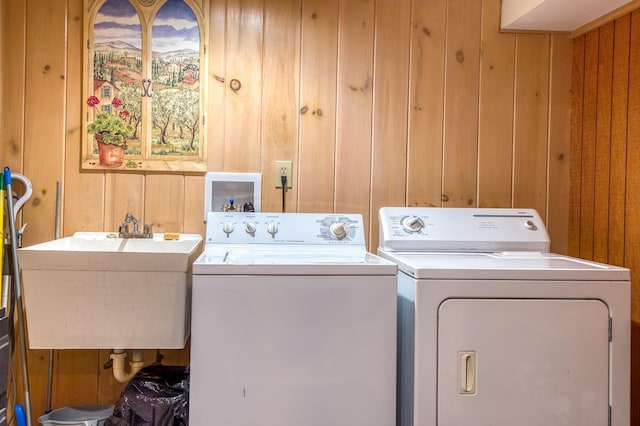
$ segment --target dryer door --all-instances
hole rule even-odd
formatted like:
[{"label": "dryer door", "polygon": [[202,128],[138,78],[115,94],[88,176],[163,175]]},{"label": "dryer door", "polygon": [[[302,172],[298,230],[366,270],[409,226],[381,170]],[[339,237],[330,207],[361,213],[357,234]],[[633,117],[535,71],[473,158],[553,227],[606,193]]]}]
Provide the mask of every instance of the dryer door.
[{"label": "dryer door", "polygon": [[438,342],[438,426],[457,426],[467,424],[478,426],[501,425],[531,426],[536,425],[599,426],[608,424],[609,396],[609,309],[601,300],[499,299],[448,299],[439,307]]}]

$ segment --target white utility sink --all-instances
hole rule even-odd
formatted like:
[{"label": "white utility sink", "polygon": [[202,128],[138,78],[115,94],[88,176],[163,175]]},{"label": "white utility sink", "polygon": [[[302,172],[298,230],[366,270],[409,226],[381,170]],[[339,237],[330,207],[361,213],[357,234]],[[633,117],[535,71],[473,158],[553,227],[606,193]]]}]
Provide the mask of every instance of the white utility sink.
[{"label": "white utility sink", "polygon": [[202,236],[195,234],[180,234],[178,240],[165,240],[163,233],[154,234],[153,239],[131,238],[119,238],[117,233],[95,232],[79,232],[71,236],[19,249],[18,256],[22,277],[29,346],[33,349],[177,349],[183,348],[190,333],[191,289],[191,265],[202,249]]}]

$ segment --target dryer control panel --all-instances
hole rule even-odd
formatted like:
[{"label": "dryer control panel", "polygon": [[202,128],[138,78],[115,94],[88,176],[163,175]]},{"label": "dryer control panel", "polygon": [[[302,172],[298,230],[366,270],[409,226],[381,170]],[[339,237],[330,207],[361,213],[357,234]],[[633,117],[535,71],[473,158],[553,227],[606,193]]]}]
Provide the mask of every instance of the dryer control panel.
[{"label": "dryer control panel", "polygon": [[549,251],[550,241],[545,225],[538,213],[532,209],[488,208],[440,208],[418,207],[384,207],[379,210],[380,232],[380,248],[389,251],[444,251],[467,252],[533,251],[544,252]]},{"label": "dryer control panel", "polygon": [[263,244],[328,245],[352,245],[365,246],[365,240],[362,216],[357,214],[282,213],[245,212],[209,212],[207,219],[206,244]]}]

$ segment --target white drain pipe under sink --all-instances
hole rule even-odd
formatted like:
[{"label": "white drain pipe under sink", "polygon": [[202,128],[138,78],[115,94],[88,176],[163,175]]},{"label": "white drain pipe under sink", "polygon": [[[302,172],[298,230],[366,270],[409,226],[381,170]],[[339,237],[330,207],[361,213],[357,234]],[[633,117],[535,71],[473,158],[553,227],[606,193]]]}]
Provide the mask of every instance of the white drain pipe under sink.
[{"label": "white drain pipe under sink", "polygon": [[130,380],[141,370],[144,365],[143,356],[143,350],[132,350],[132,359],[130,363],[130,371],[127,373],[125,366],[125,361],[127,354],[124,349],[114,349],[109,358],[112,360],[112,365],[113,375],[116,380],[121,383],[126,383]]}]

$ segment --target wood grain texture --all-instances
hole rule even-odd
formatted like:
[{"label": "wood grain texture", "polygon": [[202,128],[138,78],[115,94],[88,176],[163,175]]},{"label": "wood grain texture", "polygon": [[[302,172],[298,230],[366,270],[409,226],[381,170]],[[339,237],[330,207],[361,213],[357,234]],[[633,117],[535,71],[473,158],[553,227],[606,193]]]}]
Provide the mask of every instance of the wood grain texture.
[{"label": "wood grain texture", "polygon": [[407,118],[408,91],[407,82],[409,72],[410,0],[377,0],[376,7],[375,53],[374,76],[374,113],[372,144],[372,175],[369,240],[369,249],[375,251],[378,246],[378,210],[384,206],[403,206],[406,201],[406,170]]},{"label": "wood grain texture", "polygon": [[[625,266],[640,268],[640,264],[634,264],[634,251],[636,254],[635,259],[640,261],[640,217],[637,213],[637,209],[640,204],[640,194],[634,189],[640,187],[640,168],[636,166],[640,163],[640,10],[631,14],[629,73],[627,139],[627,161],[626,186],[627,190],[625,194]],[[631,313],[633,321],[640,322],[640,296],[638,292],[640,285],[638,274],[632,274],[632,285],[633,289]]]},{"label": "wood grain texture", "polygon": [[143,223],[153,225],[153,232],[176,232],[183,233],[184,224],[184,210],[185,199],[184,176],[176,175],[166,175],[147,175],[145,181],[145,196],[144,200],[145,208],[145,212],[142,219],[138,218],[142,229]]},{"label": "wood grain texture", "polygon": [[334,212],[333,189],[335,185],[336,98],[337,64],[338,0],[302,0],[302,46],[300,72],[300,113],[299,162],[309,166],[298,170],[298,212]]},{"label": "wood grain texture", "polygon": [[373,95],[373,62],[374,54],[373,37],[375,13],[375,0],[358,0],[349,2],[341,2],[339,12],[338,78],[337,85],[336,134],[336,160],[335,211],[343,213],[356,213],[363,215],[364,229],[369,229],[370,208],[372,115]]},{"label": "wood grain texture", "polygon": [[194,233],[204,236],[206,231],[205,227],[204,208],[204,176],[198,175],[186,175],[184,178],[184,215],[182,227],[184,233]]},{"label": "wood grain texture", "polygon": [[[224,171],[237,172],[258,172],[261,167],[260,153],[261,155],[260,124],[262,77],[259,71],[262,66],[263,24],[263,0],[227,0],[226,32],[226,81],[225,124]],[[231,80],[235,80],[241,85],[238,90],[231,89]]]},{"label": "wood grain texture", "polygon": [[586,35],[573,40],[572,59],[572,94],[571,135],[569,199],[568,253],[573,256],[578,256],[580,249],[580,223],[581,215],[580,211],[581,199],[582,149],[583,119],[584,84],[585,51]]},{"label": "wood grain texture", "polygon": [[547,227],[551,241],[551,251],[563,254],[568,254],[568,239],[567,230],[569,225],[570,173],[571,107],[572,103],[571,82],[571,73],[566,71],[572,67],[572,48],[573,44],[570,38],[565,35],[553,34],[551,42],[551,60],[549,106],[549,116],[553,118],[549,123],[548,161],[547,198]]},{"label": "wood grain texture", "polygon": [[446,30],[447,20],[447,0],[427,0],[412,3],[411,30],[411,56],[409,90],[409,110],[407,174],[407,206],[425,206],[438,207],[442,205],[443,162],[444,141],[443,136],[445,65]]},{"label": "wood grain texture", "polygon": [[107,174],[105,181],[105,204],[103,232],[118,231],[120,225],[122,224],[127,213],[130,213],[138,219],[144,218],[145,212],[144,199],[145,201],[144,190],[145,180],[144,175],[138,174]]},{"label": "wood grain texture", "polygon": [[608,262],[620,266],[624,265],[625,247],[625,202],[626,184],[627,118],[629,79],[630,27],[630,14],[615,21],[613,56],[611,139],[611,148],[609,210]]},{"label": "wood grain texture", "polygon": [[209,79],[208,90],[208,106],[204,109],[207,134],[207,171],[222,171],[224,167],[226,95],[226,88],[229,84],[226,80],[226,0],[210,0],[209,15],[209,38],[207,46],[208,52],[208,75]]},{"label": "wood grain texture", "polygon": [[596,128],[595,155],[595,176],[594,199],[595,206],[594,211],[594,238],[593,259],[600,262],[606,262],[608,258],[609,209],[600,207],[609,206],[610,176],[611,119],[613,60],[614,26],[612,22],[599,29],[599,35],[597,85]]},{"label": "wood grain texture", "polygon": [[515,58],[516,35],[509,33],[498,33],[500,18],[500,0],[484,0],[483,5],[482,16],[482,45],[480,75],[480,92],[478,146],[478,191],[477,198],[479,207],[510,207],[512,199],[512,180],[514,110]]},{"label": "wood grain texture", "polygon": [[261,169],[263,173],[262,196],[262,210],[267,211],[282,211],[282,190],[277,188],[275,184],[276,174],[273,162],[281,160],[293,162],[292,175],[292,186],[285,195],[285,211],[296,211],[299,186],[298,140],[300,115],[300,47],[302,0],[285,0],[277,2],[265,2],[264,61],[262,71],[263,77],[262,112],[262,162]]},{"label": "wood grain texture", "polygon": [[[66,88],[66,135],[64,143],[65,157],[63,183],[63,198],[64,202],[61,232],[63,236],[70,235],[78,231],[85,231],[102,230],[104,221],[105,179],[104,173],[80,173],[79,165],[81,160],[82,126],[82,103],[71,101],[82,98],[81,88],[77,85],[67,83]],[[67,53],[66,82],[82,81],[82,56],[84,52],[82,39],[83,29],[83,0],[69,0],[67,18],[68,31],[67,40]]]},{"label": "wood grain texture", "polygon": [[550,35],[531,35],[518,34],[516,44],[516,71],[514,147],[513,206],[534,208],[546,219],[548,138],[550,42]]},{"label": "wood grain texture", "polygon": [[[29,178],[33,186],[33,195],[23,212],[24,221],[29,223],[29,232],[25,232],[23,242],[27,245],[47,240],[53,239],[55,224],[55,204],[56,182],[62,180],[63,171],[64,109],[65,102],[61,101],[44,113],[40,104],[31,102],[25,105],[25,130],[24,149],[31,153],[23,162],[24,166],[23,174]],[[66,93],[65,88],[66,70],[65,66],[66,48],[64,33],[65,33],[66,9],[56,7],[56,0],[47,0],[38,2],[27,2],[27,46],[25,92],[26,99],[39,98],[44,91],[54,98],[64,100]]]},{"label": "wood grain texture", "polygon": [[479,98],[480,39],[482,15],[482,3],[474,0],[449,0],[447,6],[447,23],[457,23],[447,27],[444,133],[445,143],[443,173],[443,207],[477,207],[477,190]]},{"label": "wood grain texture", "polygon": [[581,194],[580,215],[580,241],[579,256],[586,259],[593,259],[594,228],[595,190],[595,152],[597,105],[598,44],[599,35],[597,30],[586,35],[585,50],[584,93],[582,131],[581,183],[580,190]]},{"label": "wood grain texture", "polygon": [[11,61],[3,60],[2,65],[2,98],[0,98],[0,126],[2,130],[0,134],[0,157],[3,161],[2,168],[9,166],[12,171],[22,172],[24,153],[24,118],[26,100],[24,94],[25,89],[26,33],[26,2],[6,1],[3,3],[2,28],[2,34],[0,40],[4,57],[11,58]]}]

